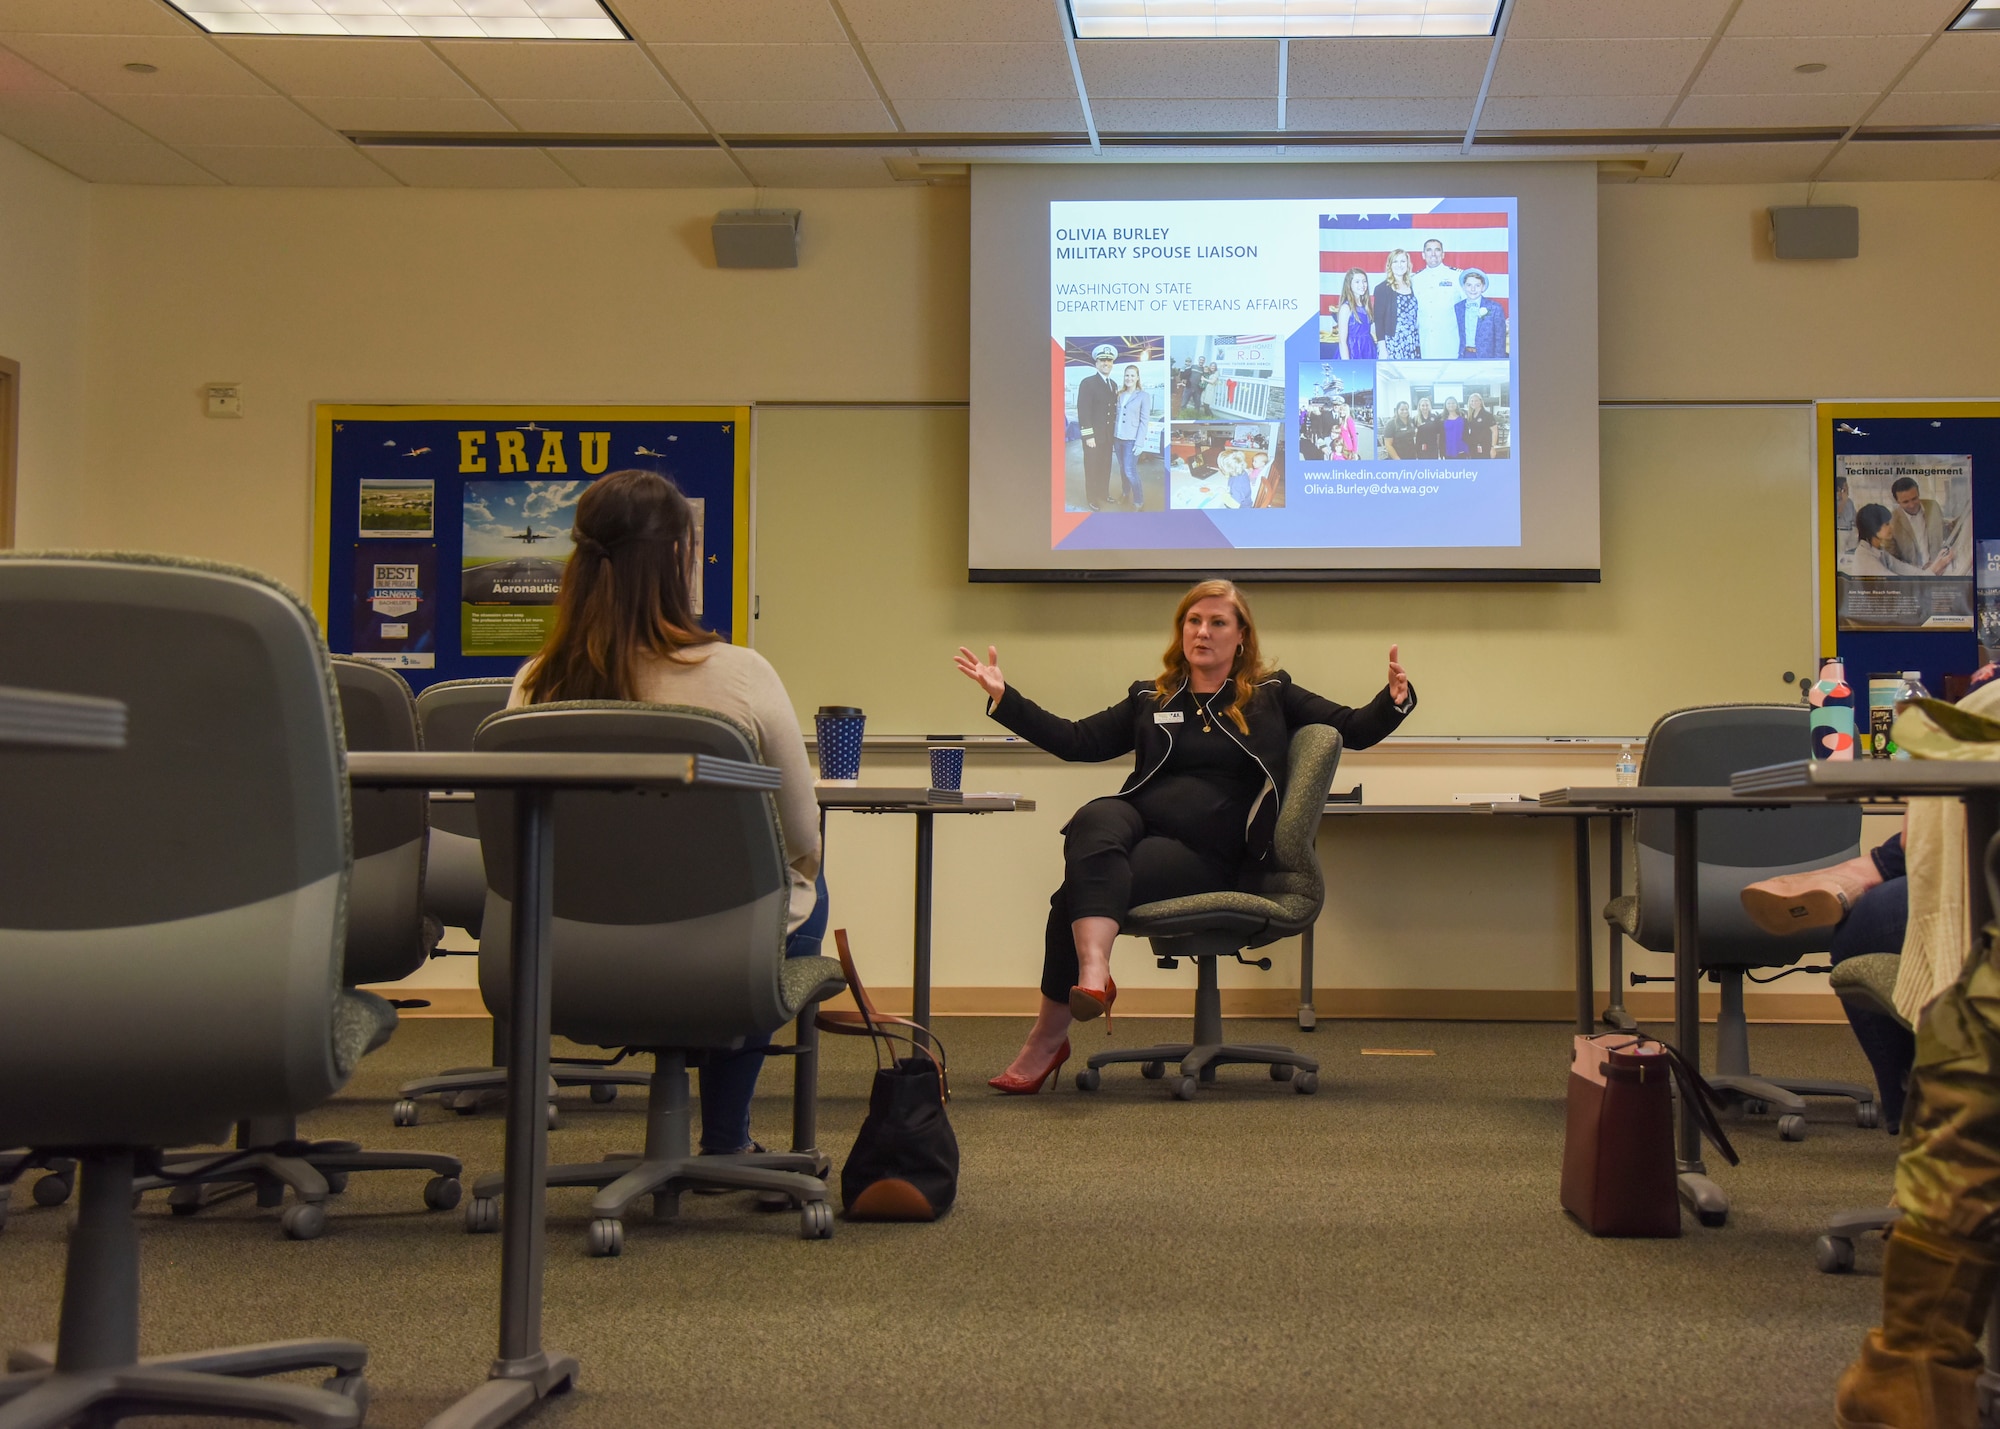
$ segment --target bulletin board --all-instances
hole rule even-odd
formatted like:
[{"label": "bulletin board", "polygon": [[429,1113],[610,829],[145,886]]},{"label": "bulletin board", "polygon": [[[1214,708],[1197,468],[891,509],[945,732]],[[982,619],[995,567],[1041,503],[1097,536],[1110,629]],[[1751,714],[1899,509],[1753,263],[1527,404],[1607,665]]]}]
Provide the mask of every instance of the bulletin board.
[{"label": "bulletin board", "polygon": [[706,627],[737,643],[747,643],[749,620],[749,408],[743,407],[321,405],[315,408],[314,603],[330,649],[397,668],[416,690],[445,679],[510,675],[540,646],[551,624],[578,498],[590,482],[609,472],[637,468],[669,475],[697,509],[698,615]]},{"label": "bulletin board", "polygon": [[1905,401],[1819,403],[1816,412],[1819,461],[1820,623],[1822,654],[1840,653],[1860,707],[1869,676],[1917,669],[1933,695],[1946,697],[1945,676],[1968,676],[2000,649],[2000,402]]}]

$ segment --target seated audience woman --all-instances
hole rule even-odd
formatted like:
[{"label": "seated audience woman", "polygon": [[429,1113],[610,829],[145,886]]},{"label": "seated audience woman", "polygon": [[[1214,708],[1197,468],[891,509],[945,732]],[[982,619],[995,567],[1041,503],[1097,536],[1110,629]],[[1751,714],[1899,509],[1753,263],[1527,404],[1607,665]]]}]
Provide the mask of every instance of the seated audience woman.
[{"label": "seated audience woman", "polygon": [[[576,700],[610,700],[693,706],[721,714],[752,731],[761,759],[782,771],[777,804],[790,881],[787,957],[817,955],[829,917],[813,781],[793,705],[773,667],[756,651],[727,643],[701,627],[692,610],[693,513],[689,503],[669,479],[654,472],[626,469],[589,484],[577,501],[572,554],[562,576],[553,628],[544,647],[516,675],[508,707]],[[700,1078],[702,1154],[734,1154],[756,1149],[750,1135],[750,1104],[769,1038],[754,1038],[741,1051],[704,1066]]]},{"label": "seated audience woman", "polygon": [[1416,696],[1392,644],[1386,685],[1366,706],[1350,708],[1309,692],[1264,663],[1248,604],[1232,582],[1208,579],[1191,588],[1179,603],[1160,675],[1133,683],[1123,701],[1077,722],[1042,710],[1005,681],[992,646],[984,662],[961,646],[955,664],[989,696],[988,714],[1006,728],[1065,761],[1098,762],[1136,752],[1135,767],[1119,794],[1087,803],[1064,827],[1065,879],[1050,901],[1038,1020],[1013,1064],[989,1084],[1008,1094],[1033,1094],[1067,1061],[1070,1023],[1109,1014],[1118,994],[1108,964],[1120,921],[1131,907],[1160,899],[1233,888],[1269,859],[1293,730],[1308,724],[1331,724],[1349,749],[1366,749],[1389,735],[1415,706]]}]

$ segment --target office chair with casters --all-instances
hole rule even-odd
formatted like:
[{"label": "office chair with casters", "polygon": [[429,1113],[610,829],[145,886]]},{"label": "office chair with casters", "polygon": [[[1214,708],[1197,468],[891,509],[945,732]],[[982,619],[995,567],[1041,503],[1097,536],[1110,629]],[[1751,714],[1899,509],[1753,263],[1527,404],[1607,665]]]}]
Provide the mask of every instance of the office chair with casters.
[{"label": "office chair with casters", "polygon": [[[470,794],[450,793],[429,800],[430,829],[424,879],[424,911],[444,926],[463,928],[476,939],[482,934],[486,883],[475,809]],[[472,751],[474,734],[482,721],[505,708],[512,686],[511,677],[450,680],[430,685],[416,697],[416,707],[423,748],[434,751]],[[454,1068],[403,1085],[391,1116],[397,1126],[417,1125],[420,1099],[435,1094],[443,1106],[463,1116],[504,1102],[507,1029],[504,1018],[493,1018],[490,1062],[487,1066]],[[601,1104],[614,1102],[619,1086],[646,1086],[650,1076],[643,1070],[556,1058],[550,1065],[553,1087],[587,1086],[592,1101]],[[547,1115],[553,1128],[558,1111],[552,1094]]]},{"label": "office chair with casters", "polygon": [[[214,1200],[214,1188],[253,1187],[260,1206],[280,1206],[288,1188],[295,1198],[280,1220],[289,1239],[315,1239],[325,1228],[324,1198],[344,1190],[351,1172],[419,1169],[431,1173],[421,1193],[429,1210],[453,1209],[460,1201],[462,1164],[457,1157],[427,1152],[366,1150],[353,1141],[300,1141],[296,1117],[284,1116],[239,1122],[234,1151],[184,1153],[166,1157],[158,1176],[141,1179],[141,1191],[170,1188],[169,1204],[176,1215],[192,1215]],[[417,790],[355,790],[349,803],[353,863],[349,881],[343,983],[347,988],[398,981],[424,966],[437,933],[423,910],[426,796]],[[335,656],[332,663],[340,701],[347,750],[375,752],[413,752],[420,748],[414,698],[400,674],[364,660]],[[385,1043],[395,1024],[390,1020],[367,1050]]]},{"label": "office chair with casters", "polygon": [[[1889,1017],[1908,1029],[1911,1025],[1895,1005],[1894,992],[1901,955],[1884,953],[1854,956],[1835,966],[1829,979],[1834,991],[1844,1002]],[[1814,1245],[1817,1268],[1824,1273],[1843,1273],[1853,1268],[1855,1238],[1870,1233],[1885,1233],[1902,1217],[1899,1209],[1887,1204],[1837,1213],[1826,1222],[1826,1229]]]},{"label": "office chair with casters", "polygon": [[[801,1235],[824,1239],[834,1233],[821,1156],[811,1150],[693,1156],[688,1068],[741,1047],[745,1038],[796,1021],[809,1028],[820,1001],[844,987],[838,963],[821,957],[785,959],[790,886],[774,796],[691,790],[665,797],[579,792],[556,793],[551,985],[552,1031],[575,1041],[653,1055],[644,1152],[547,1169],[548,1186],[597,1186],[588,1241],[593,1256],[621,1253],[627,1209],[650,1195],[654,1220],[673,1218],[683,1192],[702,1187],[780,1193],[801,1213]],[[757,744],[749,731],[713,712],[677,706],[588,701],[527,706],[492,716],[477,732],[481,751],[701,754],[758,762]],[[498,1014],[509,996],[514,796],[481,791],[476,798],[489,887],[480,957],[481,991]],[[469,1231],[497,1229],[501,1176],[479,1177],[466,1213]]]},{"label": "office chair with casters", "polygon": [[[1743,985],[1753,969],[1792,968],[1804,954],[1829,951],[1834,929],[1820,928],[1778,937],[1752,923],[1739,900],[1745,885],[1772,877],[1826,867],[1858,856],[1862,811],[1854,804],[1745,810],[1703,809],[1698,817],[1698,964],[1721,988],[1712,1087],[1753,1115],[1776,1109],[1780,1138],[1794,1142],[1806,1136],[1805,1096],[1850,1098],[1856,1103],[1858,1125],[1880,1125],[1873,1089],[1849,1082],[1759,1075],[1751,1069]],[[1725,786],[1736,771],[1798,759],[1808,742],[1806,706],[1747,704],[1700,707],[1673,712],[1660,718],[1646,740],[1640,771],[1640,786]],[[1647,808],[1636,815],[1636,892],[1609,902],[1603,916],[1641,946],[1660,953],[1673,950],[1673,811]]]},{"label": "office chair with casters", "polygon": [[1221,891],[1155,902],[1132,908],[1121,924],[1120,932],[1148,938],[1162,967],[1176,967],[1182,957],[1197,961],[1194,1042],[1099,1052],[1074,1077],[1078,1090],[1095,1091],[1100,1085],[1103,1066],[1138,1061],[1147,1080],[1167,1077],[1167,1063],[1179,1063],[1178,1075],[1168,1079],[1175,1098],[1192,1101],[1200,1083],[1213,1082],[1217,1066],[1236,1063],[1268,1066],[1272,1081],[1290,1081],[1295,1092],[1313,1094],[1318,1088],[1318,1061],[1278,1045],[1224,1043],[1216,962],[1228,956],[1268,969],[1269,959],[1245,959],[1242,953],[1311,928],[1324,904],[1324,883],[1314,843],[1342,748],[1339,733],[1329,726],[1308,724],[1292,735],[1287,787],[1277,821],[1270,870],[1262,875],[1258,891]]},{"label": "office chair with casters", "polygon": [[[0,1378],[0,1421],[12,1429],[107,1423],[132,1414],[271,1418],[317,1429],[354,1429],[365,1407],[367,1348],[354,1340],[308,1339],[140,1359],[135,1183],[169,1146],[217,1141],[238,1120],[297,1116],[333,1094],[389,1017],[381,1000],[340,988],[349,861],[347,798],[333,679],[311,613],[284,589],[250,571],[158,556],[0,554],[0,669],[32,686],[120,698],[131,712],[123,750],[65,753],[0,751],[0,1130],[0,1145],[73,1158],[81,1168],[56,1343],[14,1349]],[[262,1378],[302,1370],[330,1371],[323,1388]]]}]

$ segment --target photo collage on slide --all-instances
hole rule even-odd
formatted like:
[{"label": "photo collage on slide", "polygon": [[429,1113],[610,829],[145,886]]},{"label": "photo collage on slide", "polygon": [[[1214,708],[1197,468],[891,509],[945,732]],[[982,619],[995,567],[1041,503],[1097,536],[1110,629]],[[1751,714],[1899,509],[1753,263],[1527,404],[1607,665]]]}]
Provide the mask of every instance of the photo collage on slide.
[{"label": "photo collage on slide", "polygon": [[1320,215],[1320,363],[1301,366],[1296,389],[1299,459],[1312,462],[1486,460],[1513,457],[1510,365],[1513,325],[1508,214],[1434,211],[1402,214],[1344,213]]}]

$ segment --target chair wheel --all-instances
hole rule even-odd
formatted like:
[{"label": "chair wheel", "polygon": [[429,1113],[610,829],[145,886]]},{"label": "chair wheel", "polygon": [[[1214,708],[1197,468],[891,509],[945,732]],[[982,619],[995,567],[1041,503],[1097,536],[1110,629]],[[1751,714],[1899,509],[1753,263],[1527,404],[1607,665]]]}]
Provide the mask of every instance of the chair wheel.
[{"label": "chair wheel", "polygon": [[321,1387],[327,1391],[341,1395],[355,1404],[364,1418],[370,1401],[369,1386],[362,1372],[356,1371],[349,1373],[338,1373],[325,1380]]},{"label": "chair wheel", "polygon": [[1769,1113],[1769,1104],[1762,1100],[1752,1098],[1744,1100],[1741,1104],[1743,1112],[1750,1116],[1762,1116]]},{"label": "chair wheel", "polygon": [[1815,1261],[1819,1271],[1828,1274],[1845,1273],[1853,1268],[1855,1257],[1852,1239],[1822,1234],[1815,1243]]},{"label": "chair wheel", "polygon": [[1881,1108],[1878,1102],[1871,1100],[1858,1103],[1855,1110],[1855,1122],[1858,1127],[1865,1129],[1879,1129],[1882,1124]]},{"label": "chair wheel", "polygon": [[52,1207],[66,1203],[73,1191],[72,1173],[51,1172],[37,1179],[32,1188],[32,1197],[37,1206]]},{"label": "chair wheel", "polygon": [[170,1195],[168,1205],[171,1214],[177,1217],[189,1217],[198,1213],[204,1206],[197,1188],[189,1187],[197,1193],[184,1197]]},{"label": "chair wheel", "polygon": [[605,1083],[593,1083],[589,1089],[589,1097],[592,1102],[598,1104],[608,1104],[614,1102],[617,1097],[617,1088],[615,1084]]},{"label": "chair wheel", "polygon": [[281,1213],[280,1222],[282,1231],[288,1239],[301,1241],[318,1238],[326,1228],[327,1218],[324,1207],[317,1203],[302,1202],[290,1205]]},{"label": "chair wheel", "polygon": [[548,1130],[557,1129],[559,1118],[559,1109],[556,1103],[551,1102],[546,1105],[546,1126]]},{"label": "chair wheel", "polygon": [[587,1233],[587,1248],[592,1257],[616,1257],[622,1253],[624,1228],[621,1220],[607,1217],[592,1220]]},{"label": "chair wheel", "polygon": [[396,1102],[392,1108],[392,1124],[398,1127],[408,1127],[418,1125],[419,1109],[416,1101],[409,1099],[403,1099]]},{"label": "chair wheel", "polygon": [[479,1109],[476,1100],[462,1099],[446,1103],[452,1111],[459,1116],[466,1117],[475,1115]]},{"label": "chair wheel", "polygon": [[1318,1086],[1318,1073],[1314,1071],[1300,1070],[1292,1080],[1293,1089],[1300,1094],[1309,1095],[1316,1093]]},{"label": "chair wheel", "polygon": [[808,1240],[825,1240],[833,1238],[835,1231],[834,1217],[831,1206],[826,1201],[810,1201],[803,1204],[800,1210],[800,1238]]},{"label": "chair wheel", "polygon": [[1807,1133],[1807,1123],[1803,1116],[1795,1113],[1782,1116],[1778,1121],[1778,1130],[1781,1141],[1796,1142],[1804,1140]]},{"label": "chair wheel", "polygon": [[465,1215],[466,1229],[469,1234],[493,1233],[499,1229],[501,1218],[498,1198],[475,1196],[467,1205]]},{"label": "chair wheel", "polygon": [[1192,1076],[1180,1076],[1172,1081],[1172,1093],[1175,1099],[1189,1102],[1195,1098],[1198,1084],[1196,1078]]},{"label": "chair wheel", "polygon": [[1142,1063],[1141,1070],[1142,1076],[1148,1080],[1159,1080],[1165,1075],[1165,1063],[1157,1061]]},{"label": "chair wheel", "polygon": [[1088,1092],[1097,1090],[1101,1084],[1101,1073],[1099,1069],[1087,1067],[1078,1071],[1074,1079],[1074,1084],[1078,1090]]},{"label": "chair wheel", "polygon": [[462,1194],[462,1184],[457,1178],[440,1175],[429,1178],[423,1189],[423,1199],[427,1208],[433,1210],[451,1210],[459,1204]]},{"label": "chair wheel", "polygon": [[330,1194],[341,1194],[348,1188],[349,1180],[349,1173],[342,1171],[333,1171],[323,1173]]},{"label": "chair wheel", "polygon": [[1270,1079],[1276,1082],[1287,1082],[1292,1080],[1297,1069],[1289,1064],[1272,1064],[1269,1068]]}]

